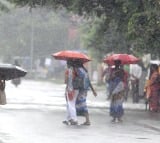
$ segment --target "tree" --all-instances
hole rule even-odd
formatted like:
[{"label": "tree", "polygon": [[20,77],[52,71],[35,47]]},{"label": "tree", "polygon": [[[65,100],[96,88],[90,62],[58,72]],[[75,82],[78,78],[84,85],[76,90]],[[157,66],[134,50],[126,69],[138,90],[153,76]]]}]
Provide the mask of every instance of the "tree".
[{"label": "tree", "polygon": [[34,58],[49,57],[50,57],[52,53],[58,51],[58,50],[67,49],[68,43],[67,39],[68,37],[68,30],[70,22],[69,21],[67,15],[62,17],[56,14],[52,11],[44,8],[39,9],[37,8],[32,11],[32,15],[29,11],[28,7],[20,8],[11,11],[13,12],[4,14],[0,17],[0,23],[1,27],[0,32],[0,40],[1,38],[0,47],[0,53],[1,57],[5,57],[10,55],[15,56],[30,57],[31,47],[31,41],[32,25],[34,30],[33,33],[35,34],[33,35],[34,49],[33,54],[34,52]]},{"label": "tree", "polygon": [[160,18],[159,20],[160,12],[159,10],[160,6],[160,2],[158,1],[148,1],[143,3],[143,10],[136,12],[135,12],[129,20],[128,25],[128,38],[133,41],[134,47],[139,47],[137,50],[137,52],[153,53],[151,54],[154,55],[154,59],[157,55],[159,58],[160,47],[159,49],[160,43],[160,39],[159,41],[160,35]]},{"label": "tree", "polygon": [[[160,6],[160,0],[75,0],[40,0],[42,1],[36,0],[10,0],[17,4],[22,6],[27,5],[34,7],[38,5],[43,6],[47,6],[55,8],[60,8],[63,6],[68,10],[82,15],[86,18],[90,17],[94,21],[94,17],[102,18],[100,23],[99,21],[100,26],[95,26],[94,22],[91,25],[92,30],[88,29],[88,41],[86,46],[89,47],[92,45],[92,48],[96,51],[102,53],[107,50],[109,51],[110,48],[105,46],[106,38],[109,33],[110,29],[114,29],[112,35],[118,43],[121,43],[123,40],[123,44],[117,44],[115,49],[113,44],[111,48],[117,53],[123,45],[127,51],[127,52],[142,53],[141,55],[144,53],[150,52],[156,56],[160,56],[156,53],[160,53],[159,42],[159,37],[160,33],[159,28],[160,23],[159,19],[160,11],[159,12]],[[110,39],[109,43],[115,43],[115,41],[111,41],[114,39]],[[95,31],[92,29],[97,28]],[[115,38],[118,36],[120,38]]]}]

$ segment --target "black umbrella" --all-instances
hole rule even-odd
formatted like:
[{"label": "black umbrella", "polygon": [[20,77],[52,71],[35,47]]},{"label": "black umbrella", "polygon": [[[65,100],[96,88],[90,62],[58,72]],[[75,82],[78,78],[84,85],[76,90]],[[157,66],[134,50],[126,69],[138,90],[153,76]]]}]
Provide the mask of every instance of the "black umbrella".
[{"label": "black umbrella", "polygon": [[17,78],[24,77],[27,73],[27,71],[22,68],[21,67],[10,64],[0,64],[0,77],[1,79],[10,80]]}]

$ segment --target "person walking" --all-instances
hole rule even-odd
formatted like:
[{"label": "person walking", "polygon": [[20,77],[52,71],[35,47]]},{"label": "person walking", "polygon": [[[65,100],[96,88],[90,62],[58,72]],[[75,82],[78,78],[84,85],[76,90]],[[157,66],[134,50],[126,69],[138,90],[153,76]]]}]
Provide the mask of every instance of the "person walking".
[{"label": "person walking", "polygon": [[124,70],[120,67],[121,63],[121,61],[120,60],[116,60],[114,61],[115,67],[112,71],[111,75],[110,76],[110,83],[109,81],[111,87],[110,100],[111,98],[110,109],[110,114],[113,118],[112,122],[116,122],[117,119],[120,123],[122,121],[122,117],[124,113],[123,104],[124,98],[123,100],[124,96],[124,81],[123,83],[124,77]]},{"label": "person walking", "polygon": [[0,105],[5,105],[7,103],[6,100],[5,87],[5,80],[4,79],[0,79]]},{"label": "person walking", "polygon": [[75,106],[78,93],[78,90],[74,89],[73,86],[72,82],[74,77],[75,77],[75,75],[72,62],[70,59],[68,62],[67,60],[67,69],[65,73],[65,80],[66,86],[65,93],[66,103],[67,113],[66,118],[63,122],[64,124],[69,125],[69,124],[72,125],[76,125],[78,124],[76,112],[76,108]]},{"label": "person walking", "polygon": [[89,78],[88,72],[86,68],[84,67],[82,62],[79,61],[79,63],[76,63],[76,70],[75,68],[76,72],[77,76],[78,76],[82,79],[82,83],[80,84],[83,84],[79,87],[79,91],[76,102],[76,107],[77,115],[80,116],[84,116],[85,118],[85,122],[80,125],[90,125],[91,123],[90,121],[88,109],[86,101],[87,99],[87,93],[89,89],[89,87],[92,91],[94,96],[95,96],[96,98],[97,94],[93,87]]},{"label": "person walking", "polygon": [[159,66],[155,64],[151,64],[150,69],[150,74],[148,84],[146,86],[146,97],[148,101],[149,105],[149,107],[150,111],[157,112],[159,112],[160,110],[160,92],[159,94],[160,88],[160,77],[158,67]]},{"label": "person walking", "polygon": [[131,64],[130,67],[130,78],[131,82],[132,94],[133,103],[138,103],[139,101],[139,82],[142,75],[142,67],[137,64]]}]

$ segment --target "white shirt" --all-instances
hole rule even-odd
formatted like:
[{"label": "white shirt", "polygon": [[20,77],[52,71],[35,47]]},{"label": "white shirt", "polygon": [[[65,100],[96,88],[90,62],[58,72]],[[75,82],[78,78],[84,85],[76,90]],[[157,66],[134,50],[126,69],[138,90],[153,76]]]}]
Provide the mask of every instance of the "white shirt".
[{"label": "white shirt", "polygon": [[130,64],[130,71],[131,79],[135,80],[134,79],[134,77],[132,77],[132,75],[139,79],[140,79],[140,78],[142,74],[142,67],[141,67],[137,64]]}]

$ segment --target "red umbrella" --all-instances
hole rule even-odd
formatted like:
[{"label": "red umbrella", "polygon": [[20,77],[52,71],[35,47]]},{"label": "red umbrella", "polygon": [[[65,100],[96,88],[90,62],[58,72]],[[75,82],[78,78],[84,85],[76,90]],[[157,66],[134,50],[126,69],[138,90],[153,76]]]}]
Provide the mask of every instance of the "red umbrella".
[{"label": "red umbrella", "polygon": [[73,59],[80,60],[84,62],[87,62],[91,60],[88,56],[83,53],[75,51],[63,50],[65,51],[61,51],[53,54],[52,55],[55,59],[62,60],[68,60]]},{"label": "red umbrella", "polygon": [[128,54],[112,54],[112,55],[107,57],[102,61],[110,65],[114,65],[114,61],[116,60],[120,60],[121,62],[121,64],[133,64],[137,63],[140,59],[132,55]]}]

